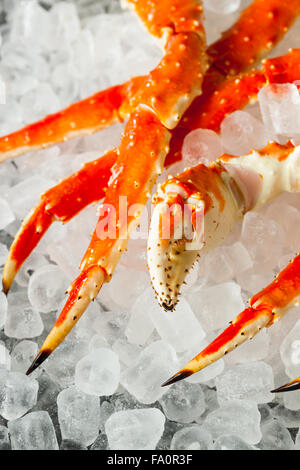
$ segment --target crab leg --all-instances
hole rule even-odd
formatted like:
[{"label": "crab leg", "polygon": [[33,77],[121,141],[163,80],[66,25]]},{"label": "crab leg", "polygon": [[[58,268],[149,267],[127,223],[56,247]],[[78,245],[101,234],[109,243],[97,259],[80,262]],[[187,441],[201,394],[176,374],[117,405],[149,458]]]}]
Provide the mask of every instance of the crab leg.
[{"label": "crab leg", "polygon": [[[206,56],[204,52],[205,44],[203,36],[194,32],[171,34],[167,41],[164,57],[158,66],[148,75],[145,85],[141,91],[142,102],[131,115],[126,125],[119,149],[113,175],[109,182],[104,203],[106,214],[101,214],[90,244],[81,264],[81,274],[71,285],[67,302],[57,321],[27,373],[31,372],[47,358],[76,323],[91,301],[95,298],[104,282],[109,280],[123,251],[127,245],[130,232],[137,223],[142,209],[148,199],[157,175],[161,173],[168,148],[170,137],[169,127],[174,127],[183,112],[187,109],[196,94],[200,94],[204,73],[207,67]],[[125,206],[119,206],[125,200]]]},{"label": "crab leg", "polygon": [[85,164],[81,170],[66,178],[54,187],[48,190],[42,195],[39,203],[24,220],[11,247],[3,272],[3,289],[6,294],[8,292],[17,273],[23,263],[37,245],[52,223],[56,221],[67,222],[88,205],[101,199],[105,196],[105,190],[112,173],[112,169],[117,157],[117,150],[112,150],[100,158],[94,161]]},{"label": "crab leg", "polygon": [[80,135],[85,135],[93,133],[118,121],[122,121],[128,115],[129,109],[129,102],[131,95],[135,93],[144,80],[144,77],[136,77],[122,85],[118,85],[97,93],[95,95],[71,105],[64,110],[48,116],[41,121],[31,124],[16,132],[0,138],[0,162],[10,158],[14,158],[30,151],[44,148]]},{"label": "crab leg", "polygon": [[282,37],[295,21],[300,12],[300,0],[255,0],[243,11],[235,24],[225,32],[219,40],[208,48],[208,55],[212,57],[214,66],[225,75],[235,75],[250,68],[263,56],[267,54]]},{"label": "crab leg", "polygon": [[[271,143],[259,151],[253,151],[248,155],[240,157],[233,157],[225,154],[217,161],[217,165],[221,165],[226,173],[227,186],[232,195],[243,209],[243,213],[249,210],[256,210],[276,197],[283,191],[300,192],[299,164],[300,158],[300,146],[295,147],[289,143],[285,145]],[[202,369],[256,334],[263,327],[270,326],[273,322],[278,320],[290,309],[299,303],[300,289],[300,254],[276,278],[269,286],[250,299],[250,307],[243,311],[221,335],[191,361],[180,371],[168,380],[164,385],[168,385]],[[184,252],[177,257],[177,261],[183,272]],[[210,222],[207,217],[205,228],[209,235]],[[164,281],[160,272],[156,270],[157,275],[162,281],[163,285],[160,289],[164,288]],[[162,264],[162,269],[166,264],[160,254],[159,260]],[[173,306],[177,297],[173,296],[171,307]],[[158,251],[154,244],[150,251]],[[206,206],[207,204],[204,197],[199,193]],[[214,170],[214,164],[209,169]]]}]

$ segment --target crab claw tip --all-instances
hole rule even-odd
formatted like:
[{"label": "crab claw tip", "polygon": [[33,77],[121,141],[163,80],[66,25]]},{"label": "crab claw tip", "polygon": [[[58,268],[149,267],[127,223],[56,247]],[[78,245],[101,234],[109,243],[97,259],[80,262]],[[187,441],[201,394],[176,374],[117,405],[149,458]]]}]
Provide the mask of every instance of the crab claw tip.
[{"label": "crab claw tip", "polygon": [[183,370],[181,371],[180,371],[174,375],[161,385],[163,387],[170,385],[174,383],[182,380],[188,377],[194,373],[190,370]]},{"label": "crab claw tip", "polygon": [[300,378],[296,379],[271,391],[271,393],[280,393],[285,392],[292,391],[300,389]]},{"label": "crab claw tip", "polygon": [[49,350],[43,350],[42,352],[41,350],[35,358],[31,365],[28,369],[26,373],[27,377],[29,375],[37,368],[48,358],[51,353],[51,351]]},{"label": "crab claw tip", "polygon": [[173,304],[171,304],[164,302],[163,301],[162,306],[164,309],[165,310],[169,311],[173,311],[175,307],[175,305]]}]

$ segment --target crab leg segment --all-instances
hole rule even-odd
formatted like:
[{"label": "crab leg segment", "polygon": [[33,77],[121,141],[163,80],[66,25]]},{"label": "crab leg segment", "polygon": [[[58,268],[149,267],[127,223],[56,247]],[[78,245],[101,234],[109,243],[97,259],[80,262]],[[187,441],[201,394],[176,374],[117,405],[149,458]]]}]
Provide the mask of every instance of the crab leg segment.
[{"label": "crab leg segment", "polygon": [[98,131],[112,124],[117,121],[121,121],[128,116],[130,109],[129,103],[132,93],[134,95],[144,80],[144,77],[136,77],[122,85],[118,85],[99,92],[88,98],[71,105],[64,110],[48,116],[41,121],[31,124],[16,132],[0,138],[0,162],[10,158],[14,158],[30,151],[44,148],[80,135],[87,135]]},{"label": "crab leg segment", "polygon": [[117,155],[115,149],[96,160],[85,164],[81,170],[67,178],[63,180],[56,186],[45,192],[41,197],[41,201],[33,210],[24,221],[10,249],[9,255],[4,268],[3,275],[3,288],[5,293],[7,293],[19,269],[23,263],[37,245],[52,223],[57,220],[63,222],[67,222],[89,204],[102,199],[105,195],[105,189],[111,176],[111,169],[116,160]]},{"label": "crab leg segment", "polygon": [[[300,255],[298,255],[276,278],[271,284],[250,299],[250,307],[243,311],[221,335],[163,385],[168,385],[202,369],[256,334],[261,328],[270,326],[274,321],[278,321],[289,310],[299,304],[300,292]],[[249,155],[241,157],[222,156],[219,161],[234,180],[240,192],[243,196],[244,206],[244,211],[256,209],[269,202],[283,191],[300,192],[300,175],[299,171],[300,153],[300,146],[294,148],[291,144],[283,145],[272,143],[259,151],[254,151]]]},{"label": "crab leg segment", "polygon": [[223,34],[221,39],[208,48],[208,55],[214,59],[214,66],[225,75],[235,75],[242,71],[248,70],[259,59],[268,52],[279,41],[296,19],[300,12],[300,0],[255,0],[244,10],[236,23],[228,30]]}]

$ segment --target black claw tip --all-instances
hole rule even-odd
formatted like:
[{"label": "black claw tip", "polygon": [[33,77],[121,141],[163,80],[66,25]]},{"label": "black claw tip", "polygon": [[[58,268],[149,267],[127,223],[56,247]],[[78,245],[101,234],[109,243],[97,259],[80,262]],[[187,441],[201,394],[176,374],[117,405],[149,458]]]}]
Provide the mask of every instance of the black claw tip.
[{"label": "black claw tip", "polygon": [[300,382],[296,383],[293,383],[289,385],[289,384],[284,385],[276,389],[272,390],[271,389],[271,393],[280,393],[292,391],[300,389]]},{"label": "black claw tip", "polygon": [[26,375],[29,375],[37,368],[48,358],[51,353],[51,351],[49,350],[46,350],[42,351],[38,354],[29,368],[26,373]]},{"label": "black claw tip", "polygon": [[164,387],[170,385],[174,383],[182,380],[188,377],[194,373],[190,370],[185,370],[180,372],[179,372],[174,375],[160,386]]},{"label": "black claw tip", "polygon": [[6,284],[4,280],[2,282],[3,292],[6,296],[7,295],[9,291],[9,288]]},{"label": "black claw tip", "polygon": [[172,304],[168,304],[164,302],[163,301],[162,306],[163,308],[168,311],[173,311],[175,306]]}]

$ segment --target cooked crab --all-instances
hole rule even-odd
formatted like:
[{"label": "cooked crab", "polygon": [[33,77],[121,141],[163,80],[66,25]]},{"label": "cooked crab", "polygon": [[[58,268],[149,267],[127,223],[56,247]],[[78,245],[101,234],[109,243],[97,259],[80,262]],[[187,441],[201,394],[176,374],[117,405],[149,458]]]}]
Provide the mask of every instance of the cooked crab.
[{"label": "cooked crab", "polygon": [[[295,50],[283,57],[266,61],[261,70],[252,69],[254,65],[278,42],[300,13],[300,1],[255,0],[242,13],[239,19],[216,43],[206,48],[202,16],[202,3],[198,0],[128,0],[128,4],[132,7],[149,31],[164,43],[164,57],[156,68],[143,77],[136,77],[125,83],[101,92],[41,121],[0,139],[0,159],[14,158],[28,151],[54,144],[75,136],[94,132],[119,120],[128,119],[120,145],[95,161],[87,164],[79,171],[42,195],[41,200],[24,221],[11,248],[3,273],[3,291],[8,292],[19,268],[32,251],[54,220],[68,221],[87,205],[95,201],[104,200],[98,224],[81,264],[81,273],[68,290],[69,297],[57,321],[27,373],[31,372],[42,363],[61,342],[77,322],[104,283],[109,281],[122,253],[126,248],[131,231],[138,222],[141,210],[149,197],[157,176],[163,168],[180,159],[183,139],[190,130],[200,127],[218,130],[221,122],[227,114],[248,104],[265,84],[278,80],[288,82],[299,78],[299,51]],[[219,243],[245,211],[257,207],[261,188],[255,189],[254,196],[238,171],[248,159],[251,170],[259,160],[251,156],[234,159],[222,157],[208,169],[202,165],[187,171],[163,185],[156,201],[172,194],[179,203],[187,201],[190,209],[192,231],[209,249]],[[175,306],[180,287],[186,273],[198,254],[198,250],[187,251],[184,243],[177,243],[175,252],[172,240],[168,240],[168,247],[155,252],[151,244],[149,264],[153,284],[164,306],[170,309]],[[118,203],[121,196],[126,198],[127,218],[123,219]],[[176,375],[176,379],[182,378],[198,367],[193,365]],[[266,162],[275,161],[272,144],[265,152],[270,153],[270,158],[260,159]],[[151,229],[158,234],[159,217],[154,218]],[[212,224],[216,217],[220,220],[219,229],[215,231]],[[157,259],[164,256],[163,262],[157,269]],[[128,212],[133,205],[139,205],[139,210]],[[166,277],[161,270],[162,266],[170,271]],[[289,153],[296,155],[297,151],[288,146]],[[201,223],[205,218],[205,231],[201,230]],[[206,229],[212,243],[207,243]],[[109,236],[111,227],[115,236]],[[218,348],[219,356],[224,349]],[[280,152],[287,153],[282,146]]]}]

